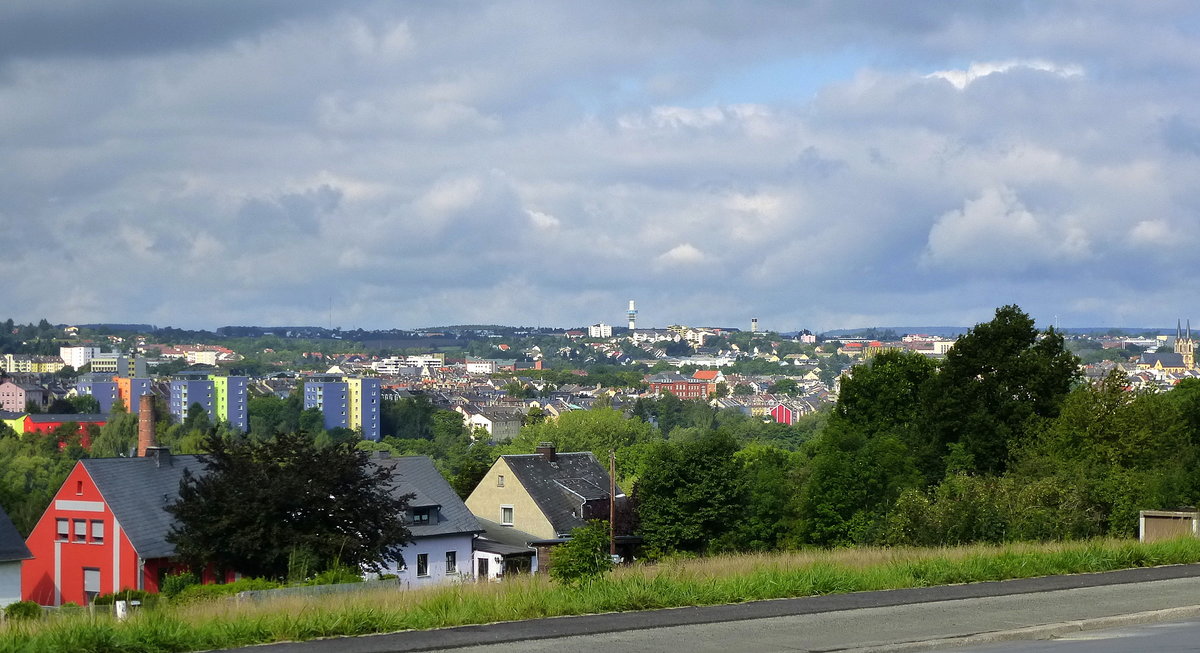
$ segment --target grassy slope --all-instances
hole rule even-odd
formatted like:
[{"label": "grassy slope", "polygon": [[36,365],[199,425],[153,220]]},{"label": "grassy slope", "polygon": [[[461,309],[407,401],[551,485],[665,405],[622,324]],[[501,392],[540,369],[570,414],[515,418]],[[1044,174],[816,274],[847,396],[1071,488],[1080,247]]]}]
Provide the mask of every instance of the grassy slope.
[{"label": "grassy slope", "polygon": [[1145,545],[1113,540],[1056,544],[1021,544],[996,547],[978,546],[936,549],[854,549],[720,557],[625,568],[581,588],[564,588],[542,577],[511,579],[501,584],[467,584],[402,592],[388,590],[338,597],[289,598],[259,603],[223,601],[198,605],[168,606],[139,614],[122,624],[105,617],[70,616],[8,626],[0,631],[0,653],[12,651],[63,652],[129,652],[189,651],[341,635],[356,635],[566,615],[740,602],[755,600],[1112,570],[1136,567],[1200,562],[1200,540],[1189,539]]}]

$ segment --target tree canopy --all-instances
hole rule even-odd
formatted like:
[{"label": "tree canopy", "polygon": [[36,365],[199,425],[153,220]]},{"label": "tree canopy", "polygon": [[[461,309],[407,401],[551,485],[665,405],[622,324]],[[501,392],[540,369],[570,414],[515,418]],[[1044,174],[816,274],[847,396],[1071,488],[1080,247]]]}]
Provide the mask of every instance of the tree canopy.
[{"label": "tree canopy", "polygon": [[220,569],[235,570],[246,575],[273,578],[286,578],[290,559],[296,556],[315,558],[319,566],[345,565],[355,568],[381,568],[389,561],[399,559],[401,549],[411,538],[404,521],[410,496],[396,496],[387,470],[370,464],[367,453],[345,440],[320,449],[307,434],[294,433],[263,440],[211,436],[205,441],[204,474],[186,476],[181,482],[179,499],[167,509],[177,520],[169,536],[179,556],[197,568],[211,563]]}]

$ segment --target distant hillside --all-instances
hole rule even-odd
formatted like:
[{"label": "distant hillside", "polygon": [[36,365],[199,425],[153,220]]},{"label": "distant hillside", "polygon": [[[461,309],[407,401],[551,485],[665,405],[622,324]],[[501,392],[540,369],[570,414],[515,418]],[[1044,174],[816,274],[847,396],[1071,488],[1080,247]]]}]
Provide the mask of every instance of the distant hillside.
[{"label": "distant hillside", "polygon": [[[966,333],[969,327],[935,326],[902,326],[890,327],[882,326],[848,329],[838,329],[827,331],[821,334],[824,338],[853,337],[862,334],[880,333],[891,331],[900,336],[908,334],[921,334],[945,337],[955,337]],[[1116,327],[1059,327],[1059,331],[1064,334],[1087,335],[1128,335],[1133,336],[1163,334],[1175,334],[1175,328]],[[1048,325],[1038,325],[1039,328],[1044,328]]]},{"label": "distant hillside", "polygon": [[882,333],[890,330],[900,336],[908,334],[921,334],[945,337],[953,337],[967,333],[968,327],[956,326],[906,326],[888,327],[880,326],[849,329],[839,329],[827,331],[821,334],[824,338],[853,337],[859,334]]}]

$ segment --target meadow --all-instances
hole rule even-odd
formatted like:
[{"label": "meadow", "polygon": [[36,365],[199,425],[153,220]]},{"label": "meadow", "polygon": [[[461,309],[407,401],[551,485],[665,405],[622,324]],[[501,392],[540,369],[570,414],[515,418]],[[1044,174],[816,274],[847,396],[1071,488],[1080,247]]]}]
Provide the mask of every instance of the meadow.
[{"label": "meadow", "polygon": [[275,642],[437,628],[559,616],[702,605],[999,580],[1200,562],[1200,540],[1191,538],[1150,544],[1111,539],[1047,544],[1026,543],[935,548],[867,547],[674,559],[616,569],[606,577],[577,586],[559,585],[542,576],[509,578],[499,583],[466,583],[416,590],[374,590],[334,596],[296,596],[258,601],[224,599],[174,604],[164,601],[119,623],[106,612],[93,614],[84,609],[54,611],[37,620],[12,620],[0,629],[0,653],[117,652],[151,653],[196,651]]}]

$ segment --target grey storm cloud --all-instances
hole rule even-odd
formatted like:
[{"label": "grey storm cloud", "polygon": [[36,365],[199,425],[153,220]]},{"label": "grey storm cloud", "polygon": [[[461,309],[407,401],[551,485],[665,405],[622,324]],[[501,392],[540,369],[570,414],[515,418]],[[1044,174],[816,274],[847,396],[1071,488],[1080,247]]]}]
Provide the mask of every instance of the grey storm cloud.
[{"label": "grey storm cloud", "polygon": [[1200,118],[1192,100],[1200,91],[1200,11],[1187,2],[1025,3],[721,2],[567,4],[551,2],[71,2],[5,2],[0,11],[0,230],[7,247],[0,270],[14,276],[37,268],[39,283],[6,287],[0,298],[17,319],[142,322],[209,328],[225,324],[325,323],[331,305],[340,326],[408,327],[470,321],[557,325],[620,321],[626,300],[637,298],[644,324],[694,323],[742,325],[753,315],[775,330],[914,323],[971,323],[1012,301],[1061,324],[1168,324],[1200,300],[1192,284],[1200,199]]}]

